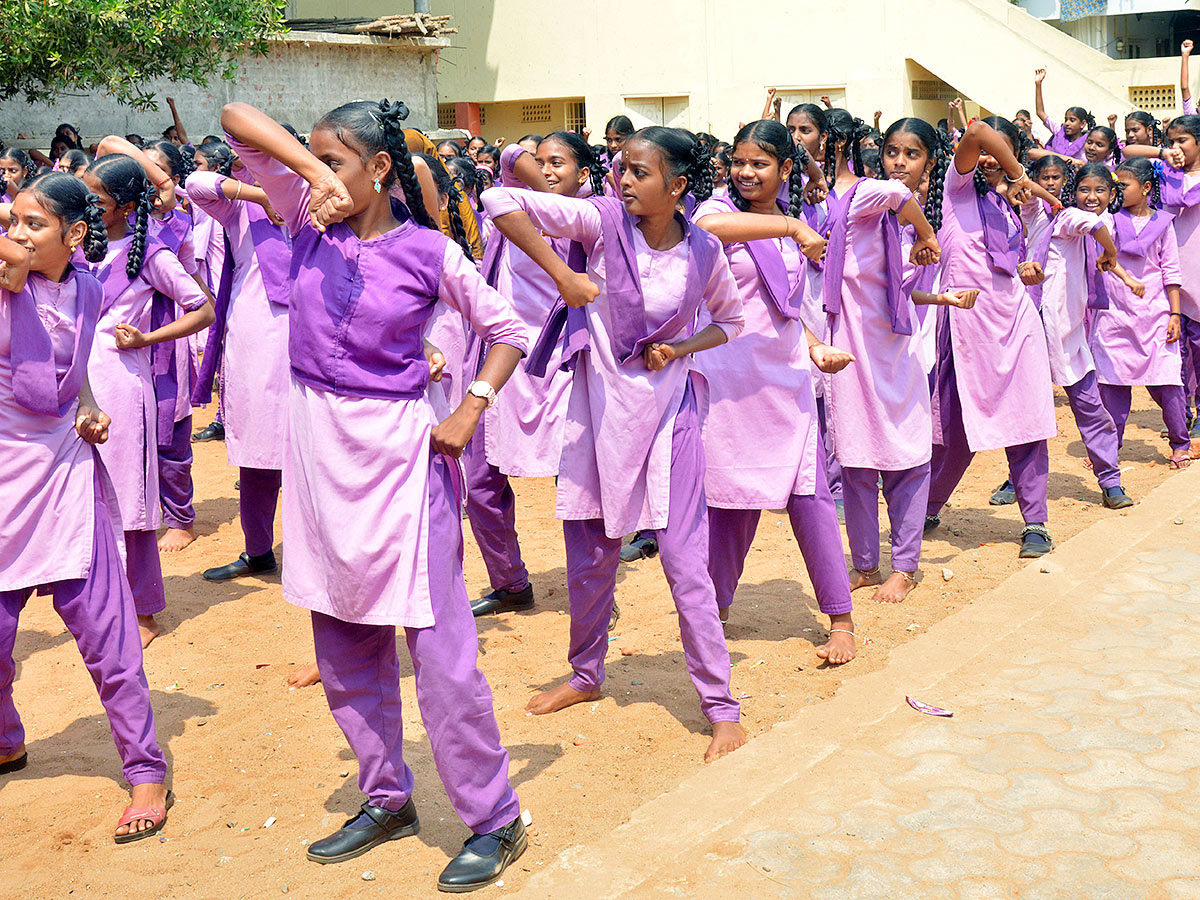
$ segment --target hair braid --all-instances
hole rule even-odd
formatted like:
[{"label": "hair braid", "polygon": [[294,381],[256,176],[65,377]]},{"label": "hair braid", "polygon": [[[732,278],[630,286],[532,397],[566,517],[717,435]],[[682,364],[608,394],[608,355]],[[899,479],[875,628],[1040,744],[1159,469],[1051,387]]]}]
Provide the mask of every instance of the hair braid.
[{"label": "hair braid", "polygon": [[924,211],[929,222],[935,232],[940,230],[943,219],[944,185],[945,178],[952,158],[948,137],[942,136],[937,139],[934,157],[934,163],[928,175],[928,189]]},{"label": "hair braid", "polygon": [[475,256],[466,232],[459,205],[463,198],[463,194],[460,189],[461,182],[454,177],[448,196],[448,215],[454,239],[462,249],[468,260],[473,260]]},{"label": "hair braid", "polygon": [[605,178],[607,174],[607,168],[603,160],[603,153],[598,151],[597,146],[589,146],[591,157],[588,166],[593,193],[597,196],[603,196],[605,189]]},{"label": "hair braid", "polygon": [[134,279],[140,274],[146,253],[149,234],[149,219],[158,197],[157,189],[147,181],[145,189],[139,198],[135,213],[135,220],[133,236],[130,246],[126,270],[129,278]]},{"label": "hair braid", "polygon": [[[384,137],[384,144],[391,159],[393,177],[401,186],[410,213],[417,222],[425,227],[438,230],[437,224],[433,221],[425,207],[421,186],[414,168],[401,123],[408,117],[409,111],[403,102],[390,103],[386,98],[379,102],[376,112],[376,117]],[[389,187],[392,179],[388,178]]]},{"label": "hair braid", "polygon": [[801,215],[804,201],[804,172],[807,168],[810,158],[803,146],[797,143],[794,147],[792,156],[793,166],[789,179],[789,201],[787,214],[795,219]]},{"label": "hair braid", "polygon": [[100,197],[94,193],[89,192],[86,197],[86,206],[83,217],[87,230],[83,244],[84,257],[88,262],[95,263],[102,261],[107,251],[108,242],[106,229],[103,222],[103,214],[100,204]]},{"label": "hair braid", "polygon": [[710,197],[713,191],[713,175],[710,148],[706,141],[697,139],[693,148],[691,164],[686,174],[688,184],[687,188],[698,202],[702,202]]}]

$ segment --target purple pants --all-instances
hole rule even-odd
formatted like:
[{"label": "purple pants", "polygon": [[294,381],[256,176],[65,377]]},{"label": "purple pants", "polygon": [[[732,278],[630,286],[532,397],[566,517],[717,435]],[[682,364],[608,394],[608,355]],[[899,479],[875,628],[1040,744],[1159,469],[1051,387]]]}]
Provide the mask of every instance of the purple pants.
[{"label": "purple pants", "polygon": [[1200,320],[1194,320],[1185,315],[1181,315],[1181,337],[1180,341],[1182,377],[1185,394],[1185,403],[1195,403],[1200,395],[1200,349]]},{"label": "purple pants", "polygon": [[[739,706],[730,693],[731,663],[708,570],[709,539],[706,502],[704,492],[704,459],[698,408],[690,386],[674,423],[670,480],[670,502],[667,527],[655,530],[663,569],[676,604],[686,665],[700,697],[702,710],[710,722],[739,720]],[[609,645],[608,631],[614,599],[621,539],[607,537],[602,519],[564,521],[571,625],[568,658],[574,672],[568,684],[580,693],[598,689],[604,680],[604,659]]]},{"label": "purple pants", "polygon": [[890,524],[892,554],[891,567],[894,572],[915,573],[919,567],[925,515],[929,500],[930,464],[926,463],[906,470],[890,471],[850,467],[842,468],[846,529],[853,567],[861,572],[871,572],[880,565],[880,540],[878,498],[878,482],[881,475]]},{"label": "purple pants", "polygon": [[156,531],[124,531],[126,548],[128,581],[132,590],[137,615],[153,615],[165,609],[166,604],[164,584]]},{"label": "purple pants", "polygon": [[195,520],[195,512],[193,504],[194,490],[192,475],[193,454],[191,444],[192,418],[190,414],[184,419],[175,423],[170,444],[158,446],[160,499],[163,511],[163,520],[167,527],[185,530],[192,528]]},{"label": "purple pants", "polygon": [[[142,666],[142,649],[131,593],[123,569],[107,506],[97,483],[95,498],[93,550],[88,578],[57,581],[38,590],[52,593],[54,607],[75,639],[107,715],[126,779],[130,785],[164,782],[167,764],[157,741],[148,685]],[[10,755],[25,742],[25,733],[13,701],[14,664],[13,653],[19,618],[33,588],[0,592],[0,756]]]},{"label": "purple pants", "polygon": [[246,553],[252,557],[261,556],[271,551],[274,546],[274,522],[281,482],[281,471],[276,469],[264,469],[240,467],[239,513],[245,540]]},{"label": "purple pants", "polygon": [[[1184,388],[1178,385],[1161,386],[1146,386],[1146,390],[1161,409],[1163,422],[1168,430],[1169,445],[1173,451],[1185,450],[1191,445],[1186,420],[1187,406]],[[1123,445],[1123,435],[1131,408],[1132,387],[1128,385],[1112,385],[1100,383],[1099,388],[1101,401],[1113,419],[1117,432],[1118,448]]]},{"label": "purple pants", "polygon": [[825,467],[829,489],[835,501],[843,499],[842,470],[832,449],[828,445],[825,439],[827,432],[827,424],[825,402],[825,396],[817,397],[818,433],[824,453]]},{"label": "purple pants", "polygon": [[[943,345],[938,370],[939,411],[943,444],[934,444],[931,463],[927,515],[937,515],[945,504],[967,470],[973,458],[965,432],[961,405],[958,394],[952,354]],[[1047,442],[1043,440],[1005,448],[1011,480],[1014,486],[1020,511],[1025,523],[1045,523],[1048,518],[1047,493],[1048,489],[1049,459]]]},{"label": "purple pants", "polygon": [[484,437],[487,417],[486,413],[480,420],[477,430],[465,449],[462,460],[467,489],[466,509],[471,528],[488,572],[490,585],[494,589],[514,592],[523,590],[529,583],[528,572],[522,560],[516,527],[515,496],[507,475],[487,462]]},{"label": "purple pants", "polygon": [[[463,579],[461,517],[453,498],[457,496],[448,462],[436,455],[431,463],[429,500],[430,534],[427,550],[431,585],[451,587],[431,591],[435,626],[405,629],[405,639],[413,665],[417,701],[437,769],[456,812],[474,833],[484,834],[508,824],[521,814],[518,800],[508,780],[509,758],[500,741],[490,688],[477,663],[478,637]],[[413,773],[403,760],[402,710],[395,626],[353,624],[313,611],[312,618],[316,658],[329,706],[359,762],[358,784],[370,804],[398,812],[413,793]]]},{"label": "purple pants", "polygon": [[1121,480],[1118,458],[1119,438],[1113,418],[1103,404],[1095,372],[1091,371],[1075,384],[1064,388],[1089,458],[1101,489],[1120,486]]}]

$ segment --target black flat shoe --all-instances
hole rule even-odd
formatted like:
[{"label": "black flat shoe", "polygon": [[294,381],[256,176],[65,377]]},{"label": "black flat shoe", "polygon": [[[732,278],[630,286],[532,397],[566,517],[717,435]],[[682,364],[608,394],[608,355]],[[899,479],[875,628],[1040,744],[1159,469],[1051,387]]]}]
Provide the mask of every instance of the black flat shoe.
[{"label": "black flat shoe", "polygon": [[214,421],[191,437],[192,442],[200,442],[221,441],[225,440],[225,429],[222,423]]},{"label": "black flat shoe", "polygon": [[936,515],[926,515],[925,519],[923,532],[927,534],[936,529],[941,523],[940,517]]},{"label": "black flat shoe", "polygon": [[250,557],[247,553],[243,552],[236,561],[224,566],[211,568],[203,572],[203,579],[213,582],[221,582],[249,575],[276,574],[279,570],[273,551],[267,553],[256,557]]},{"label": "black flat shoe", "polygon": [[476,835],[466,841],[460,854],[450,862],[440,875],[437,885],[439,891],[457,893],[470,892],[494,883],[500,878],[507,866],[520,857],[527,847],[527,837],[523,821],[519,817],[510,824],[485,835]]},{"label": "black flat shoe", "polygon": [[651,537],[647,537],[634,540],[620,549],[620,559],[624,562],[630,562],[655,557],[659,551],[657,539]]},{"label": "black flat shoe", "polygon": [[[364,803],[360,814],[348,820],[343,827],[330,836],[315,842],[308,847],[306,855],[309,860],[323,864],[339,863],[361,856],[379,844],[417,834],[421,830],[414,802],[410,798],[398,813]],[[350,828],[351,824],[359,821],[364,816],[372,821],[364,827]]]},{"label": "black flat shoe", "polygon": [[1124,509],[1134,506],[1134,501],[1128,495],[1121,486],[1110,487],[1103,489],[1103,504],[1106,508],[1113,509]]},{"label": "black flat shoe", "polygon": [[478,617],[491,614],[509,611],[526,610],[532,608],[535,603],[533,588],[531,584],[520,591],[514,592],[498,589],[493,591],[486,595],[471,602],[471,609],[474,617]]},{"label": "black flat shoe", "polygon": [[1016,502],[1016,494],[1015,487],[1011,481],[1007,481],[994,491],[989,500],[990,505],[1002,506],[1003,505],[1010,505]]},{"label": "black flat shoe", "polygon": [[25,768],[28,763],[28,753],[24,753],[22,756],[4,763],[0,764],[0,775],[4,775],[16,772]]},{"label": "black flat shoe", "polygon": [[1022,542],[1018,557],[1024,559],[1037,558],[1051,552],[1054,545],[1049,533],[1042,523],[1029,523],[1022,529],[1021,536]]}]

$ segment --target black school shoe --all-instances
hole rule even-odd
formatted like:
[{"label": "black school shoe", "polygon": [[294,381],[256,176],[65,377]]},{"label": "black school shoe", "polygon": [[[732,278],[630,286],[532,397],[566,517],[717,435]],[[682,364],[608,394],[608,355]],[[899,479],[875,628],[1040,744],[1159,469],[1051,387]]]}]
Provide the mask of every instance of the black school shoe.
[{"label": "black school shoe", "polygon": [[437,885],[439,891],[455,893],[470,892],[494,883],[500,878],[507,866],[520,857],[527,847],[527,836],[523,822],[519,816],[514,821],[503,827],[487,834],[473,836],[464,843],[463,850],[447,866],[440,875]]},{"label": "black school shoe", "polygon": [[1000,506],[1012,504],[1016,502],[1016,494],[1015,487],[1010,480],[1006,480],[1001,486],[994,491],[989,500],[990,505]]},{"label": "black school shoe", "polygon": [[1020,534],[1022,542],[1019,557],[1023,559],[1037,558],[1050,552],[1055,547],[1048,531],[1042,523],[1027,523]]},{"label": "black school shoe", "polygon": [[225,440],[225,429],[222,422],[214,421],[199,432],[192,435],[191,442],[200,442],[221,441]]},{"label": "black school shoe", "polygon": [[478,617],[490,614],[509,611],[526,610],[532,608],[535,603],[534,593],[531,583],[520,591],[512,592],[500,589],[494,590],[488,594],[471,602],[471,608],[473,616]]},{"label": "black school shoe", "polygon": [[[379,844],[417,834],[421,830],[414,802],[410,798],[400,810],[395,812],[365,803],[361,806],[361,813],[351,818],[335,833],[310,845],[306,854],[309,860],[323,864],[339,863],[361,856]],[[348,827],[365,817],[371,821],[363,827],[352,828]]]},{"label": "black school shoe", "polygon": [[1106,508],[1113,509],[1124,509],[1134,506],[1134,501],[1128,495],[1121,486],[1110,487],[1103,489],[1103,504]]},{"label": "black school shoe", "polygon": [[265,554],[253,557],[244,552],[234,562],[224,566],[211,568],[203,572],[202,578],[212,582],[222,582],[249,575],[275,574],[279,570],[273,551],[269,551]]},{"label": "black school shoe", "polygon": [[642,538],[636,538],[620,549],[620,561],[625,562],[631,562],[656,557],[659,551],[658,543],[655,537],[646,537]]}]

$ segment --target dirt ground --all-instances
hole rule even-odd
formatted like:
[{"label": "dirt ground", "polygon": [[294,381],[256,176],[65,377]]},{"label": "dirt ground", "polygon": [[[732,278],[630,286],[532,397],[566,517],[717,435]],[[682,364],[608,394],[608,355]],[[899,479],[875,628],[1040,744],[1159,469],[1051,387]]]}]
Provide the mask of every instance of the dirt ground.
[{"label": "dirt ground", "polygon": [[[29,767],[0,781],[0,899],[40,900],[79,897],[232,900],[288,895],[304,898],[392,896],[434,897],[436,876],[468,835],[437,778],[414,699],[410,665],[401,642],[407,759],[414,770],[422,833],[342,865],[319,867],[303,858],[306,844],[331,832],[363,802],[356,785],[357,766],[329,713],[320,687],[289,691],[284,678],[313,657],[307,613],[283,602],[278,576],[213,586],[198,573],[241,552],[234,470],[227,466],[223,443],[196,444],[197,542],[181,554],[163,557],[169,607],[160,619],[167,631],[147,650],[145,664],[177,802],[161,838],[117,848],[110,836],[127,797],[107,724],[78,652],[45,597],[30,601],[17,640],[15,698],[28,732]],[[568,619],[561,525],[552,516],[552,480],[518,480],[519,534],[539,601],[534,611],[479,620],[481,665],[491,684],[503,739],[512,757],[512,780],[534,822],[528,851],[485,896],[497,896],[564,851],[622,823],[634,809],[696,770],[707,743],[707,727],[684,665],[671,599],[656,559],[622,567],[617,588],[622,616],[611,640],[604,697],[547,718],[530,718],[522,710],[531,693],[565,679]],[[751,739],[833,693],[844,680],[885,665],[890,650],[1003,580],[1018,567],[1016,507],[988,507],[987,498],[1005,476],[1002,451],[979,456],[923,551],[924,580],[902,606],[873,605],[867,591],[855,594],[860,657],[840,670],[820,665],[812,644],[823,641],[827,620],[820,617],[785,515],[764,513],[727,629],[736,695]],[[1112,511],[1104,510],[1068,407],[1059,395],[1060,436],[1051,442],[1050,529],[1061,542]],[[1138,388],[1122,459],[1126,489],[1136,499],[1170,476],[1158,410]],[[484,568],[468,532],[466,578],[472,597],[487,590]]]}]

